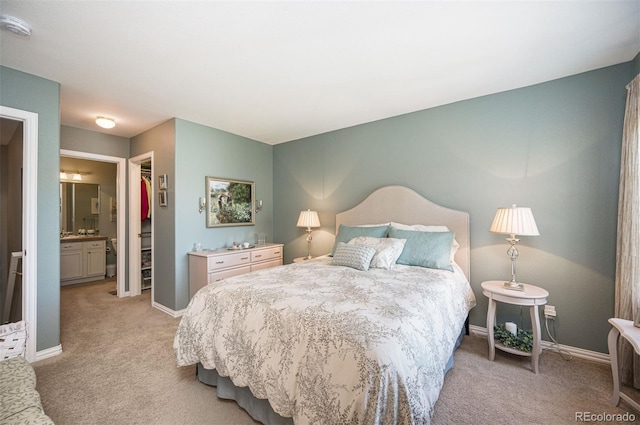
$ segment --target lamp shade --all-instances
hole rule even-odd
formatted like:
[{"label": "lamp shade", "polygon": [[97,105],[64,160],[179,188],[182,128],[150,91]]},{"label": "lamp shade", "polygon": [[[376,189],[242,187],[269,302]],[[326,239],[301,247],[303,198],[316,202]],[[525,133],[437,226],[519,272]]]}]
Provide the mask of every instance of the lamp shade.
[{"label": "lamp shade", "polygon": [[312,211],[309,209],[305,211],[301,211],[297,223],[297,227],[305,227],[307,228],[320,227],[320,223],[318,215],[316,211]]},{"label": "lamp shade", "polygon": [[491,232],[504,234],[528,236],[535,236],[540,235],[534,218],[531,209],[527,207],[518,207],[514,204],[512,207],[498,208],[490,228]]}]

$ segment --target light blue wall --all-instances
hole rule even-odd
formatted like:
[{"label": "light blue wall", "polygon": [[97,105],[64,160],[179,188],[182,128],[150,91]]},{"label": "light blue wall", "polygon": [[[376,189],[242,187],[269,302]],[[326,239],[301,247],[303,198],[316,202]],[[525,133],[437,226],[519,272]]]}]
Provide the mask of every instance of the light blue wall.
[{"label": "light blue wall", "polygon": [[[207,248],[217,248],[228,246],[234,241],[246,241],[255,242],[257,232],[268,233],[268,241],[273,241],[273,147],[253,140],[180,119],[176,119],[175,176],[175,200],[174,207],[176,211],[175,234],[175,285],[176,309],[184,309],[189,302],[187,253],[197,241]],[[205,176],[251,181],[255,182],[255,199],[263,199],[264,207],[256,216],[256,225],[218,228],[206,228],[206,212],[198,213],[198,201],[200,197],[205,198]]]},{"label": "light blue wall", "polygon": [[[485,326],[487,302],[480,289],[481,281],[507,278],[510,272],[504,236],[490,233],[488,229],[497,207],[515,204],[531,207],[541,233],[539,237],[521,237],[518,273],[520,280],[544,287],[550,291],[549,303],[557,307],[556,329],[561,343],[606,353],[607,319],[613,315],[616,227],[620,148],[626,93],[625,86],[633,77],[632,62],[520,89],[460,102],[274,146],[274,228],[277,240],[285,243],[285,262],[305,253],[304,231],[295,227],[299,210],[310,208],[318,210],[323,228],[314,234],[313,255],[328,252],[333,242],[336,213],[354,206],[379,187],[396,184],[410,187],[436,203],[471,212],[471,283],[479,303],[470,316],[472,324]],[[520,309],[499,309],[499,319],[519,319]]]},{"label": "light blue wall", "polygon": [[37,214],[37,253],[38,257],[37,274],[38,278],[37,289],[37,351],[57,346],[60,342],[60,313],[59,256],[59,222],[58,203],[59,189],[58,185],[59,171],[60,123],[59,100],[60,87],[58,83],[8,68],[0,66],[0,105],[36,113],[38,114],[38,210],[26,213]]}]

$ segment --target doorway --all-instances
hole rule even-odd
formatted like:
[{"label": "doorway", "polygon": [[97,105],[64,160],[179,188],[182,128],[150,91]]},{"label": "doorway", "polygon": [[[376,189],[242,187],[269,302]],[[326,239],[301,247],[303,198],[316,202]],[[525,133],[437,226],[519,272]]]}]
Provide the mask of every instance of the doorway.
[{"label": "doorway", "polygon": [[[152,306],[154,298],[154,275],[153,271],[154,257],[154,204],[153,199],[155,175],[153,164],[153,152],[148,152],[129,159],[129,250],[130,254],[129,271],[129,287],[131,296],[141,295],[143,290],[150,290]],[[146,176],[148,185],[145,193],[144,184]],[[142,204],[146,196],[146,209]]]},{"label": "doorway", "polygon": [[[27,361],[32,362],[36,360],[37,334],[37,223],[37,192],[38,114],[8,107],[0,106],[0,119],[18,123],[22,130],[22,144],[21,203],[22,207],[21,214],[22,221],[21,225],[22,283],[21,318],[27,321],[27,331],[30,336],[27,340],[25,355]],[[0,270],[1,273],[5,273],[9,270]]]},{"label": "doorway", "polygon": [[118,243],[118,252],[116,256],[116,268],[117,272],[116,277],[117,282],[116,287],[116,296],[123,297],[130,295],[129,291],[126,291],[126,265],[127,249],[125,241],[126,239],[126,226],[124,208],[126,204],[126,159],[124,158],[60,149],[60,157],[80,159],[102,162],[112,163],[116,164],[116,195],[113,206],[113,211],[115,214],[117,240],[123,242]]}]

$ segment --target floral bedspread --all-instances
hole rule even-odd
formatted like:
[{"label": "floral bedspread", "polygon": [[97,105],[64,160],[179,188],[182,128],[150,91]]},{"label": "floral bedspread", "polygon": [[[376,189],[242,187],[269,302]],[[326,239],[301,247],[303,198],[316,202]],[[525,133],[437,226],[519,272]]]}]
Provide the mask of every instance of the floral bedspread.
[{"label": "floral bedspread", "polygon": [[280,415],[293,418],[296,424],[428,424],[444,380],[444,369],[468,312],[475,304],[475,297],[462,271],[456,266],[455,272],[397,265],[393,270],[372,269],[365,271],[330,265],[331,258],[318,259],[269,269],[227,279],[206,286],[194,296],[180,322],[174,341],[174,352],[179,367],[201,362],[206,369],[216,369],[220,375],[230,377],[236,386],[247,386],[257,398],[268,399],[273,409]]}]

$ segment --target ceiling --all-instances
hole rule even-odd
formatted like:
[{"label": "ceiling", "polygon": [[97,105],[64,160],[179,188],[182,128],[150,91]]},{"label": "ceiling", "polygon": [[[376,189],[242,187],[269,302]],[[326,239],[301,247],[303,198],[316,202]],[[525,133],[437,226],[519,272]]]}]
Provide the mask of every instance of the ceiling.
[{"label": "ceiling", "polygon": [[[130,138],[174,116],[267,143],[275,144],[479,96],[522,87],[632,60],[640,50],[640,1],[428,1],[224,2],[202,1],[0,1],[0,12],[29,22],[33,34],[27,38],[0,30],[0,64],[61,83],[61,123],[67,125]],[[92,122],[98,114],[115,118],[117,127],[103,131]]]}]

